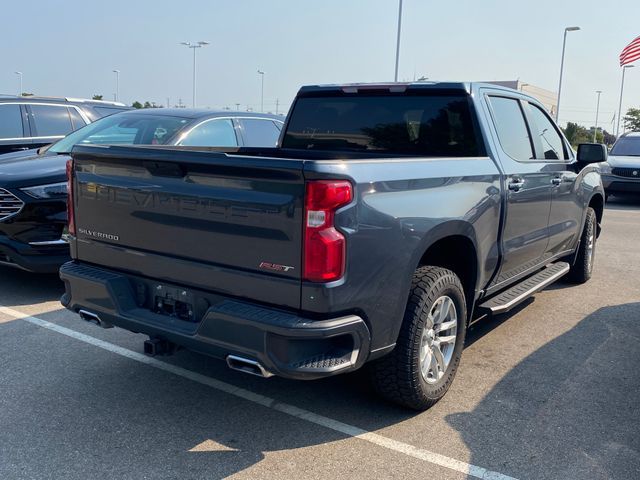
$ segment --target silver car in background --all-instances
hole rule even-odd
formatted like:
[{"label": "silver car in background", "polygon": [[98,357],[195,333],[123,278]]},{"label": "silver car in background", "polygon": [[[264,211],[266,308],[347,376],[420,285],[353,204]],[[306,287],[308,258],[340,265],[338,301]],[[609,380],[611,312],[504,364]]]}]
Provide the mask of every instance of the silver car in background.
[{"label": "silver car in background", "polygon": [[607,197],[612,194],[627,193],[635,193],[640,194],[640,132],[630,132],[622,135],[616,142],[610,151],[607,163],[602,170],[602,177],[603,183]]}]

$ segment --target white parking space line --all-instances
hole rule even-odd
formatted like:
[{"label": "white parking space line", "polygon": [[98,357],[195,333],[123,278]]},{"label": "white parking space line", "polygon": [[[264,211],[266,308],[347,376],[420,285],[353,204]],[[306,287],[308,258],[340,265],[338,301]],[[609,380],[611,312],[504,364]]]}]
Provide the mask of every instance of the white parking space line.
[{"label": "white parking space line", "polygon": [[27,314],[0,305],[0,312],[18,320],[22,320],[100,348],[110,352],[153,367],[182,377],[248,401],[335,431],[423,461],[462,473],[476,478],[488,480],[516,480],[515,478],[423,449],[398,441],[383,436],[337,420],[308,411],[263,395],[258,394],[192,371],[166,363],[140,353],[132,351],[110,343]]}]

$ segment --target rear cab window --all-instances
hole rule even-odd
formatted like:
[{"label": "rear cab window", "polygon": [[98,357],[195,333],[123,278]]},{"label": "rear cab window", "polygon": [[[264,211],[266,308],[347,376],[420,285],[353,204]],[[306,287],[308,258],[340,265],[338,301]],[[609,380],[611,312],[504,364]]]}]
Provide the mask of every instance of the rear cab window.
[{"label": "rear cab window", "polygon": [[340,95],[299,97],[292,111],[282,143],[282,148],[313,150],[347,151],[434,157],[474,157],[484,155],[484,148],[479,136],[471,100],[466,93],[419,92],[410,95],[386,93],[378,94],[348,94]]}]

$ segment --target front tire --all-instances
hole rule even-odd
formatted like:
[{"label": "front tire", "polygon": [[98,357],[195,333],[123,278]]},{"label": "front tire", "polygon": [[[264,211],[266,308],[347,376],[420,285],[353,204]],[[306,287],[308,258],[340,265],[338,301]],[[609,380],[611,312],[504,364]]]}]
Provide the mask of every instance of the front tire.
[{"label": "front tire", "polygon": [[586,282],[590,279],[592,275],[595,258],[597,238],[597,217],[593,208],[589,207],[587,211],[584,228],[580,239],[580,243],[575,261],[568,274],[568,278],[572,283],[581,284]]},{"label": "front tire", "polygon": [[417,410],[425,410],[433,405],[444,396],[454,379],[463,349],[467,322],[466,300],[461,282],[454,272],[440,267],[427,266],[419,268],[414,274],[411,289],[400,332],[395,348],[390,354],[372,363],[370,369],[374,387],[381,396],[395,403]]}]

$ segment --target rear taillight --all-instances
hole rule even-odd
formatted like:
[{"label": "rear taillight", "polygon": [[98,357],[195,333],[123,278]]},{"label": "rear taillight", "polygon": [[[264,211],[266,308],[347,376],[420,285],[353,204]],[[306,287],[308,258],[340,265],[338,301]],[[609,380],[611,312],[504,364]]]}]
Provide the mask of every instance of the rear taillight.
[{"label": "rear taillight", "polygon": [[67,187],[67,208],[68,228],[69,234],[75,236],[76,232],[75,223],[74,200],[73,189],[73,178],[74,174],[73,161],[74,160],[70,159],[66,161]]},{"label": "rear taillight", "polygon": [[327,282],[336,280],[344,276],[346,246],[345,237],[335,228],[334,217],[337,209],[349,203],[352,199],[352,186],[350,182],[339,180],[319,180],[306,182],[304,247],[303,256],[303,276],[305,280],[316,282]]}]

